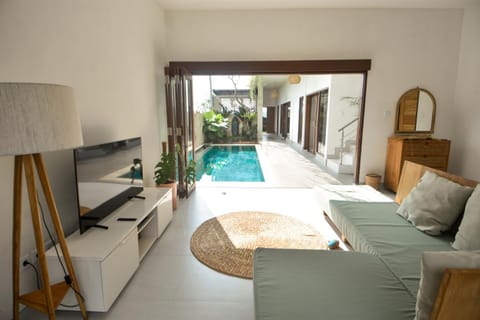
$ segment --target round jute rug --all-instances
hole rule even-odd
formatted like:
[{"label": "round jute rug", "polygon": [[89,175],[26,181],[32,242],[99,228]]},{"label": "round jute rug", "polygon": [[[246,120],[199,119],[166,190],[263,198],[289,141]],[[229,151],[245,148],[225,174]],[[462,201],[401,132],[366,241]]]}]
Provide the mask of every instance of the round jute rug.
[{"label": "round jute rug", "polygon": [[193,255],[201,262],[213,269],[229,275],[251,279],[253,275],[253,253],[256,247],[276,248],[319,249],[326,249],[326,241],[318,231],[311,226],[289,216],[264,212],[233,212],[206,221],[196,229],[191,238],[190,244]]}]

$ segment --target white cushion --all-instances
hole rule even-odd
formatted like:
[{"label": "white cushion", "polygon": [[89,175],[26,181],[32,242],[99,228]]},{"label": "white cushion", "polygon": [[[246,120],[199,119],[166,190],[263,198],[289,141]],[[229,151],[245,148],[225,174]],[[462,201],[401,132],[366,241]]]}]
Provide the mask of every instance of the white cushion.
[{"label": "white cushion", "polygon": [[471,269],[476,269],[480,268],[480,251],[454,251],[442,252],[424,252],[422,256],[421,267],[421,275],[417,297],[416,312],[416,320],[428,320],[433,310],[434,305],[442,279],[444,271],[448,268]]},{"label": "white cushion", "polygon": [[438,235],[442,232],[448,230],[458,217],[463,211],[467,200],[474,188],[462,186],[447,179],[439,176],[431,172],[427,171],[422,177],[419,182],[412,190],[402,202],[396,212],[409,221],[420,230],[432,235]]},{"label": "white cushion", "polygon": [[453,244],[451,245],[455,248],[459,250],[480,250],[480,185],[477,185],[473,192],[469,198],[466,204],[464,215],[461,222]]}]

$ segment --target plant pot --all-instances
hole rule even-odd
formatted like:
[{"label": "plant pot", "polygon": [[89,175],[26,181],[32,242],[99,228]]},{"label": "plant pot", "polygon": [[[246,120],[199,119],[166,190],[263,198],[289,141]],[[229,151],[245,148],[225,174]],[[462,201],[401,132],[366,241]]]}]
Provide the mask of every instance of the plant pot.
[{"label": "plant pot", "polygon": [[163,184],[157,184],[157,187],[170,188],[172,189],[172,206],[173,210],[175,210],[177,206],[177,182],[175,181],[172,182]]},{"label": "plant pot", "polygon": [[367,174],[365,177],[365,183],[373,188],[377,190],[379,190],[381,180],[381,176],[377,174]]}]

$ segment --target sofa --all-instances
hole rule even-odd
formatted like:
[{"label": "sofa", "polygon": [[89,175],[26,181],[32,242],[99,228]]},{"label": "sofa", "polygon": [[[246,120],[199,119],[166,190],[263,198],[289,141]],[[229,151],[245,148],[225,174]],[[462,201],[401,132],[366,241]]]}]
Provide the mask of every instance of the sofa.
[{"label": "sofa", "polygon": [[[329,200],[328,217],[352,251],[302,250],[258,248],[254,254],[254,284],[255,320],[310,319],[361,319],[370,320],[382,319],[395,320],[428,318],[434,308],[436,313],[443,305],[436,306],[436,298],[442,284],[442,277],[447,265],[463,270],[472,267],[476,272],[480,266],[480,252],[458,251],[451,245],[457,243],[456,234],[462,215],[458,215],[453,223],[451,216],[447,227],[442,226],[441,231],[430,229],[424,220],[411,218],[408,205],[415,203],[415,197],[425,182],[427,175],[446,179],[460,185],[463,193],[458,206],[463,208],[478,183],[406,161],[403,171],[395,201],[358,201],[335,199]],[[426,281],[430,272],[426,265],[446,255],[448,263],[436,271],[440,280]],[[433,205],[422,199],[416,199],[418,207],[435,207],[438,201],[441,211],[446,205],[436,198]],[[467,280],[480,291],[480,273]],[[462,307],[462,311],[472,315],[474,311]],[[468,306],[476,305],[478,300],[473,299]],[[451,260],[460,262],[451,264]]]}]

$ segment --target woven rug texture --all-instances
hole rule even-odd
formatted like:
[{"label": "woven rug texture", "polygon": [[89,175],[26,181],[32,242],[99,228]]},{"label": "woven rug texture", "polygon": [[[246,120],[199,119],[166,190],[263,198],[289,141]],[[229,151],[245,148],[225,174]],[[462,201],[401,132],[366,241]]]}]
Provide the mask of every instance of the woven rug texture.
[{"label": "woven rug texture", "polygon": [[209,267],[223,273],[243,278],[252,279],[253,275],[253,254],[256,247],[273,248],[314,249],[326,249],[327,245],[323,236],[312,226],[288,216],[265,212],[233,212],[207,220],[196,229],[191,238],[190,244],[193,255],[200,261]]}]

